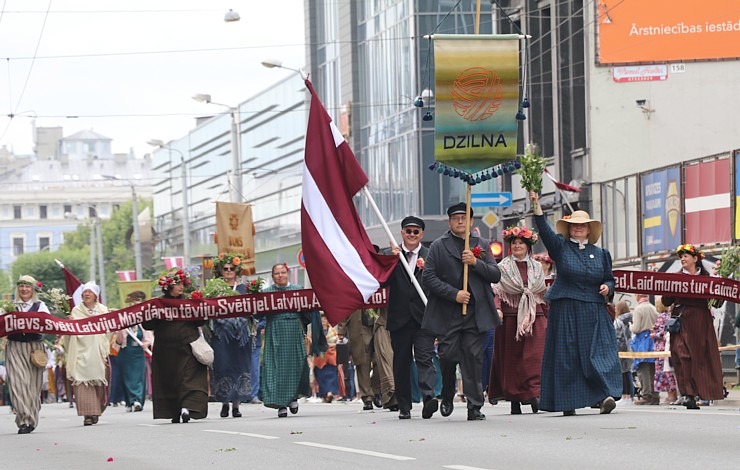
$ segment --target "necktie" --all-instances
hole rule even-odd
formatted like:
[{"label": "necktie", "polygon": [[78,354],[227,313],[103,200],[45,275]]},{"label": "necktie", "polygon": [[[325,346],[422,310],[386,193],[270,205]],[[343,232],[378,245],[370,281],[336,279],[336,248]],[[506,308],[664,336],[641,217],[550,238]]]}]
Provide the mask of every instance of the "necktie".
[{"label": "necktie", "polygon": [[413,257],[413,252],[409,251],[405,251],[405,257],[408,263],[411,263],[412,255]]}]

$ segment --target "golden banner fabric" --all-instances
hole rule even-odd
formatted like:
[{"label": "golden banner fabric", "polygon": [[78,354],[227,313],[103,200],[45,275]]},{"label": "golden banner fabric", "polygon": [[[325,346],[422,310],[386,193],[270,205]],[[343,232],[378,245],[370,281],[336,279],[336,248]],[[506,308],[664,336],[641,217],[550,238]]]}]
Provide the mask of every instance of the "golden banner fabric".
[{"label": "golden banner fabric", "polygon": [[242,275],[252,275],[256,273],[255,263],[254,230],[251,205],[242,203],[222,202],[216,202],[216,241],[219,253],[238,253],[242,255]]},{"label": "golden banner fabric", "polygon": [[435,159],[451,167],[473,173],[516,158],[518,122],[516,118],[520,103],[519,88],[519,35],[434,35],[435,80]]}]

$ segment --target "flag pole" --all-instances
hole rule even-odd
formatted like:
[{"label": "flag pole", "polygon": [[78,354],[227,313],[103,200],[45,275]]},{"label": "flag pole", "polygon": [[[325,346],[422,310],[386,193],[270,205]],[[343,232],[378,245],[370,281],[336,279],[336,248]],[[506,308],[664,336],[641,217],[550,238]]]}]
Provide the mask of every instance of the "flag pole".
[{"label": "flag pole", "polygon": [[[362,193],[366,196],[370,204],[381,223],[393,247],[397,247],[398,246],[388,226],[375,202],[366,186],[362,188]],[[405,256],[400,251],[398,256],[406,271],[409,275],[410,280],[418,292],[420,297],[425,305],[427,304],[427,298],[412,271]]]},{"label": "flag pole", "polygon": [[568,200],[562,189],[556,187],[556,188],[560,194],[562,199],[571,211],[571,215],[574,211],[574,210],[572,206]]},{"label": "flag pole", "polygon": [[152,357],[152,352],[145,346],[143,344],[130,329],[131,328],[125,328],[126,333],[136,342],[149,357]]},{"label": "flag pole", "polygon": [[62,269],[64,269],[65,266],[64,265],[60,260],[56,259],[54,260],[57,265]]},{"label": "flag pole", "polygon": [[[470,250],[470,233],[471,219],[470,214],[471,194],[472,186],[466,182],[466,224],[464,244],[464,250]],[[463,283],[462,290],[467,292],[469,272],[469,265],[464,263],[463,266]],[[462,304],[462,315],[467,316],[467,304]]]}]

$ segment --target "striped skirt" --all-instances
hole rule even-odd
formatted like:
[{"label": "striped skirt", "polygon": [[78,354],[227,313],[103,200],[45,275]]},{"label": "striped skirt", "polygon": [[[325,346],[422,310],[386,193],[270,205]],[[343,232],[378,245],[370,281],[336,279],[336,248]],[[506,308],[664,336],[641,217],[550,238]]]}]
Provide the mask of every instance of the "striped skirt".
[{"label": "striped skirt", "polygon": [[38,368],[31,363],[30,357],[33,350],[44,350],[43,341],[28,342],[8,341],[6,347],[6,359],[8,386],[11,400],[16,416],[15,422],[18,426],[29,425],[36,428],[38,424],[41,405],[41,391],[45,369]]},{"label": "striped skirt", "polygon": [[[101,416],[107,407],[109,396],[109,385],[96,385],[80,384],[74,386],[75,402],[78,416]],[[106,362],[106,380],[110,385],[111,381],[111,370],[110,363]]]}]

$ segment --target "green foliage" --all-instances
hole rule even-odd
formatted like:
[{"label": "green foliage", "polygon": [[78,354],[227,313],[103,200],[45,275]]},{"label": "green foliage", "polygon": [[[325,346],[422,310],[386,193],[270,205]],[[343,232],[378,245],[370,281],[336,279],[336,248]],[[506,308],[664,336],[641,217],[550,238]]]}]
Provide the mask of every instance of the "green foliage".
[{"label": "green foliage", "polygon": [[12,293],[15,287],[15,283],[12,281],[10,272],[2,270],[0,270],[0,299],[9,297]]},{"label": "green foliage", "polygon": [[89,277],[89,249],[77,249],[71,250],[63,248],[55,252],[44,251],[24,254],[18,257],[12,266],[12,280],[16,280],[22,275],[30,275],[43,283],[44,290],[55,288],[66,289],[62,271],[54,260],[59,259],[67,268],[83,281]]},{"label": "green foliage", "polygon": [[232,287],[226,283],[226,281],[221,278],[215,278],[207,281],[202,291],[203,298],[213,298],[230,296],[234,295],[238,295],[238,292],[234,291]]},{"label": "green foliage", "polygon": [[528,191],[532,191],[539,193],[542,189],[542,182],[543,172],[546,167],[546,161],[541,155],[537,144],[530,144],[526,146],[525,155],[520,158],[521,167],[518,172],[521,177],[520,183],[522,188]]},{"label": "green foliage", "polygon": [[724,249],[721,255],[721,260],[718,260],[714,268],[715,273],[721,277],[726,278],[738,278],[738,272],[740,269],[740,246],[734,246]]}]

